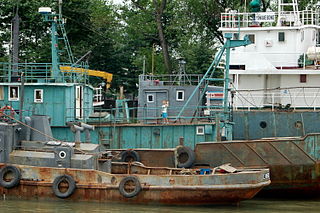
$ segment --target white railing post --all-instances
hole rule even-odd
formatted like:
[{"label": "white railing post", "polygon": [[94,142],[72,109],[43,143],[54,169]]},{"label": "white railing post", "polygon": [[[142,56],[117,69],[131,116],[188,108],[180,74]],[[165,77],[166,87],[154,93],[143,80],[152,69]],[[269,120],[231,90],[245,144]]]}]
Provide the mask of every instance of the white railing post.
[{"label": "white railing post", "polygon": [[314,102],[313,106],[314,104],[314,112],[316,109],[316,93],[314,93],[314,99],[313,104]]},{"label": "white railing post", "polygon": [[274,93],[272,93],[272,111],[274,111],[274,100],[275,102],[274,97]]},{"label": "white railing post", "polygon": [[296,110],[295,97],[296,99],[296,93],[294,91],[293,96],[293,100],[294,110]]}]

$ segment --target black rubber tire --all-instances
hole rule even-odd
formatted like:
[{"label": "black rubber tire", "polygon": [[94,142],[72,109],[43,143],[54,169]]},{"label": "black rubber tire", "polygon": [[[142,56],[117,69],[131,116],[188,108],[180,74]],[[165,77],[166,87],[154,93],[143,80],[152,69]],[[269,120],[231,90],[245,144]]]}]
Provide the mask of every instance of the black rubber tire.
[{"label": "black rubber tire", "polygon": [[[192,167],[193,164],[195,160],[195,154],[193,150],[189,147],[183,146],[178,146],[176,151],[177,153],[177,167],[180,168],[188,168]],[[186,155],[187,157],[187,159],[182,162],[181,161],[180,159],[182,155]]]},{"label": "black rubber tire", "polygon": [[[62,175],[55,178],[52,187],[53,191],[56,196],[60,198],[66,198],[72,195],[74,192],[76,188],[76,184],[73,178],[74,177],[72,177],[68,175]],[[67,191],[63,192],[60,191],[59,188],[60,183],[64,181],[66,181],[68,183],[68,187]]]},{"label": "black rubber tire", "polygon": [[[142,188],[140,182],[138,178],[134,176],[128,176],[124,178],[123,178],[120,183],[119,186],[119,190],[120,194],[124,196],[126,198],[131,198],[136,196],[137,195],[138,195]],[[125,184],[129,181],[130,181],[134,182],[134,186],[135,186],[134,190],[130,192],[127,192],[125,189]]]},{"label": "black rubber tire", "polygon": [[124,162],[129,162],[129,161],[133,162],[135,161],[140,162],[140,156],[136,151],[132,150],[126,150],[122,152],[121,155],[121,161]]},{"label": "black rubber tire", "polygon": [[[20,183],[21,176],[21,172],[20,171],[17,167],[13,166],[4,166],[0,171],[0,185],[5,188],[10,189],[8,188],[12,188],[16,186]],[[9,172],[12,172],[13,176],[13,179],[8,182],[4,180],[5,175]]]}]

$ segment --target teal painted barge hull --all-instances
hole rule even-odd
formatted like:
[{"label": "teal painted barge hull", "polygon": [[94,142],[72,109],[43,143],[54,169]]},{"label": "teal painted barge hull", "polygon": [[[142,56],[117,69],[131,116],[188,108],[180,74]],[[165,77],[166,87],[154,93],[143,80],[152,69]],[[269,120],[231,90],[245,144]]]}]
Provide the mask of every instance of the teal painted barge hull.
[{"label": "teal painted barge hull", "polygon": [[320,111],[302,110],[298,111],[282,112],[262,110],[263,111],[255,110],[250,111],[233,111],[233,119],[234,123],[233,130],[233,140],[250,140],[262,138],[273,137],[284,137],[303,136],[310,133],[316,133],[320,132]]},{"label": "teal painted barge hull", "polygon": [[[91,134],[91,142],[97,144],[103,144],[106,148],[115,149],[142,148],[162,149],[163,148],[175,148],[178,144],[182,137],[184,141],[184,145],[194,148],[197,143],[208,141],[215,141],[217,137],[216,125],[212,123],[206,123],[202,124],[158,124],[154,125],[140,124],[127,124],[105,125],[99,125],[95,126],[95,130]],[[53,136],[58,139],[65,141],[74,141],[74,136],[69,127],[52,127]],[[226,139],[231,139],[231,130],[226,131]],[[203,132],[199,132],[199,128],[203,128]],[[84,134],[82,134],[82,141],[84,141]]]}]

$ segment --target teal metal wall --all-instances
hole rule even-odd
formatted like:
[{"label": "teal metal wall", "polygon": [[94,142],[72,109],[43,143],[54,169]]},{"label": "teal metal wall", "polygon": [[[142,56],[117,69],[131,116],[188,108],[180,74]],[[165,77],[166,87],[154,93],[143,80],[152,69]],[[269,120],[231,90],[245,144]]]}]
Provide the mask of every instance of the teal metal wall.
[{"label": "teal metal wall", "polygon": [[[33,83],[31,84],[26,84],[24,90],[24,97],[23,116],[30,116],[33,114],[44,115],[48,115],[51,119],[51,126],[65,126],[67,121],[75,121],[75,92],[76,86],[81,84],[69,83]],[[88,86],[83,86],[83,95],[84,121],[90,115],[93,110],[92,104],[93,96],[93,91],[92,87]],[[16,110],[20,110],[20,100],[16,101],[8,101],[8,92],[9,84],[0,84],[0,86],[3,86],[3,91],[4,99],[0,101],[0,107],[7,105],[12,106]],[[34,103],[34,89],[43,89],[43,103]],[[20,84],[11,83],[10,86],[20,86]],[[21,88],[18,94],[21,100]],[[16,115],[16,119],[20,116]]]},{"label": "teal metal wall", "polygon": [[[179,145],[179,138],[184,137],[184,145],[194,148],[196,143],[208,141],[216,141],[216,131],[215,124],[206,123],[208,124],[198,124],[176,125],[132,125],[98,126],[91,134],[92,143],[103,144],[108,148],[116,149],[139,148],[172,148]],[[68,127],[53,127],[52,131],[55,138],[66,141],[74,141],[74,136]],[[196,130],[197,126],[203,126],[205,130],[204,135],[197,135]],[[227,135],[227,140],[231,139],[232,126],[228,126]],[[85,141],[83,132],[81,140]]]},{"label": "teal metal wall", "polygon": [[233,139],[238,140],[250,140],[269,137],[282,137],[303,136],[309,133],[316,133],[320,132],[320,111],[313,111],[309,110],[287,112],[261,111],[234,111],[233,114],[234,127],[233,128]]}]

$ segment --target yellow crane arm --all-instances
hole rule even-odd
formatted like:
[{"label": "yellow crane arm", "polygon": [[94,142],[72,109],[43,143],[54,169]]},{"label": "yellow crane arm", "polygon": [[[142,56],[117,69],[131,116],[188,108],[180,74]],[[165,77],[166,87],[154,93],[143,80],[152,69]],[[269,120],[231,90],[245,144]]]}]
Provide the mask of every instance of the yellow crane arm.
[{"label": "yellow crane arm", "polygon": [[62,72],[70,72],[77,73],[86,74],[90,76],[94,76],[103,78],[105,80],[107,87],[108,88],[109,88],[113,77],[113,74],[107,72],[95,70],[86,69],[82,68],[78,68],[67,66],[60,66],[61,73]]}]

